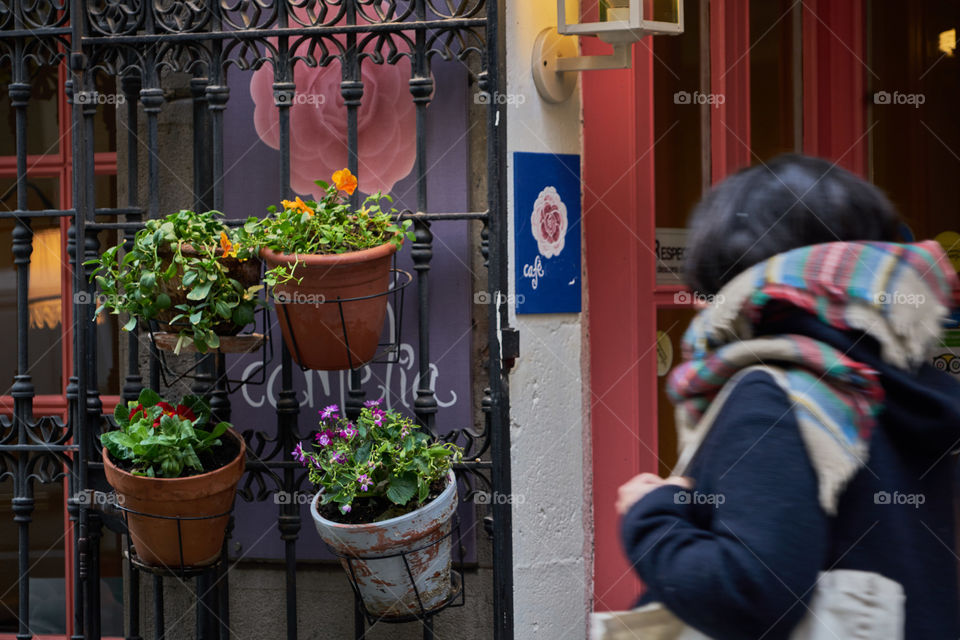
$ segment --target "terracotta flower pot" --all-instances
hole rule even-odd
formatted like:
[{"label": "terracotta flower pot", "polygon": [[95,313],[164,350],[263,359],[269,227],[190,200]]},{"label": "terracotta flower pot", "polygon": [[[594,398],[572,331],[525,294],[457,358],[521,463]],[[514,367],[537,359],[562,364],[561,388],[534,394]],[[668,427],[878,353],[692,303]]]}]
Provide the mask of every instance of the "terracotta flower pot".
[{"label": "terracotta flower pot", "polygon": [[[160,281],[160,291],[170,296],[171,306],[157,314],[157,320],[162,331],[176,333],[180,324],[186,324],[183,319],[176,326],[170,325],[170,321],[181,312],[175,307],[180,304],[195,304],[196,301],[187,300],[188,289],[181,284],[182,273],[177,273],[168,281]],[[258,258],[254,257],[243,260],[233,257],[222,258],[223,249],[217,246],[215,253],[221,263],[227,270],[227,275],[239,282],[245,290],[260,282],[262,261]],[[245,328],[225,319],[214,326],[215,333],[222,336],[231,336],[237,334]],[[184,256],[193,257],[198,255],[196,249],[190,245],[183,245],[181,251]],[[163,271],[168,267],[172,258],[172,252],[161,252]]]},{"label": "terracotta flower pot", "polygon": [[273,294],[283,337],[295,361],[304,367],[320,370],[335,370],[356,368],[372,359],[376,354],[386,312],[387,295],[339,303],[335,301],[385,293],[389,289],[391,260],[397,246],[387,243],[374,248],[342,254],[323,255],[283,254],[264,248],[260,253],[268,269],[283,264],[292,265],[298,261],[294,275],[300,282],[295,280],[275,286]]},{"label": "terracotta flower pot", "polygon": [[311,511],[318,533],[327,545],[341,557],[340,563],[354,581],[369,614],[378,618],[401,618],[434,610],[443,605],[451,596],[451,536],[452,518],[457,506],[457,483],[451,470],[447,486],[440,496],[420,508],[401,516],[374,523],[360,524],[342,524],[324,518],[319,512],[320,492],[311,503]]},{"label": "terracotta flower pot", "polygon": [[[237,486],[244,472],[246,448],[244,440],[232,428],[223,435],[233,438],[239,446],[239,453],[232,461],[218,469],[194,476],[179,478],[152,478],[133,475],[117,467],[110,458],[105,447],[102,453],[107,481],[117,492],[120,505],[139,513],[183,518],[209,516],[228,512],[232,506]],[[141,561],[147,564],[171,567],[203,566],[215,562],[220,555],[229,515],[213,518],[180,521],[180,534],[178,535],[178,521],[127,513],[127,524],[133,545]]]}]

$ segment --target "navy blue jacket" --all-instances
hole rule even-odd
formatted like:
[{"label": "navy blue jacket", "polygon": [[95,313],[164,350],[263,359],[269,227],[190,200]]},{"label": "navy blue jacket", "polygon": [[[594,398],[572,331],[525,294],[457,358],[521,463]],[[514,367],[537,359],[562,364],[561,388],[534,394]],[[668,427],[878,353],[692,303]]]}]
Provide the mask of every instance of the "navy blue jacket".
[{"label": "navy blue jacket", "polygon": [[818,503],[817,482],[786,395],[767,373],[753,372],[742,379],[731,394],[687,472],[695,481],[694,493],[672,486],[657,488],[635,504],[623,518],[621,532],[627,554],[649,589],[640,602],[660,601],[685,622],[716,639],[784,639],[805,614],[820,570],[851,569],[877,572],[902,584],[906,595],[906,639],[913,640],[960,638],[953,510],[954,457],[949,453],[960,445],[960,385],[949,375],[926,365],[913,375],[881,361],[878,344],[869,336],[836,330],[808,315],[796,313],[764,326],[767,333],[798,333],[822,340],[881,372],[886,402],[870,444],[869,459],[841,496],[836,517],[828,517]]}]

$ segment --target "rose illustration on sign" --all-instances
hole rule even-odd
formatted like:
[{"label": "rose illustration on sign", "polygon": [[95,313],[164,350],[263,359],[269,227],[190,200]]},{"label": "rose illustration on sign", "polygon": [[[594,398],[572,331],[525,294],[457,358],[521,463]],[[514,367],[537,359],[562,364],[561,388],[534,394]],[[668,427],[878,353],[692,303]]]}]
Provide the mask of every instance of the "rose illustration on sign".
[{"label": "rose illustration on sign", "polygon": [[[360,71],[364,87],[363,96],[358,112],[358,152],[361,189],[366,193],[380,191],[387,193],[412,170],[416,154],[415,106],[409,90],[410,62],[409,57],[401,56],[395,64],[364,64]],[[342,72],[338,64],[323,66],[298,65],[295,76],[296,91],[290,111],[290,181],[292,189],[301,195],[320,194],[314,180],[319,176],[327,176],[337,169],[348,166],[347,109],[341,92]],[[277,150],[280,146],[279,112],[274,103],[274,71],[272,66],[264,65],[251,76],[250,93],[255,105],[254,122],[257,134],[264,143]],[[311,52],[311,42],[304,38],[294,49],[292,55],[307,57]],[[303,24],[312,24],[305,9],[293,9]],[[342,47],[346,39],[337,37]]]},{"label": "rose illustration on sign", "polygon": [[567,209],[557,191],[554,187],[550,186],[542,190],[534,204],[531,220],[531,231],[537,242],[540,254],[547,258],[558,256],[564,249],[566,232],[568,227]]}]

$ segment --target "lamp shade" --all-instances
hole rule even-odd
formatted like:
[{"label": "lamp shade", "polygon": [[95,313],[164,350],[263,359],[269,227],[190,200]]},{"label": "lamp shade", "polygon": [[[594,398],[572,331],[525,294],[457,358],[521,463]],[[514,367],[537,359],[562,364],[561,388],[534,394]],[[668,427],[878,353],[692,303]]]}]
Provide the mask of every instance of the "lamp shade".
[{"label": "lamp shade", "polygon": [[678,34],[683,32],[683,4],[681,0],[596,0],[596,13],[586,17],[581,16],[581,3],[577,0],[558,0],[558,33],[566,35],[594,35],[611,44],[640,41],[645,35],[661,34]]}]

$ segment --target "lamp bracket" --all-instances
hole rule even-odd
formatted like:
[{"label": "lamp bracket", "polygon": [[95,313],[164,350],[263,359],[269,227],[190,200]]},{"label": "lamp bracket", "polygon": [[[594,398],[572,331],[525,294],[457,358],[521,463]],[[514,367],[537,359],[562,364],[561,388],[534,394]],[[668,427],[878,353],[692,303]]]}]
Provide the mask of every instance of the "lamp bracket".
[{"label": "lamp bracket", "polygon": [[562,103],[571,96],[576,86],[576,72],[594,70],[626,69],[632,67],[632,42],[621,42],[613,43],[613,55],[579,56],[576,37],[560,35],[554,27],[547,27],[540,32],[535,41],[532,54],[532,73],[535,85],[542,99],[551,103]]}]

